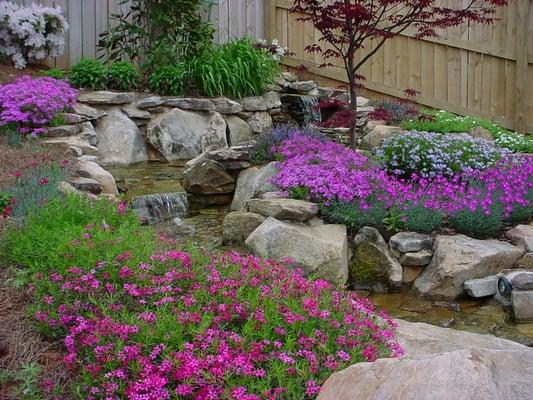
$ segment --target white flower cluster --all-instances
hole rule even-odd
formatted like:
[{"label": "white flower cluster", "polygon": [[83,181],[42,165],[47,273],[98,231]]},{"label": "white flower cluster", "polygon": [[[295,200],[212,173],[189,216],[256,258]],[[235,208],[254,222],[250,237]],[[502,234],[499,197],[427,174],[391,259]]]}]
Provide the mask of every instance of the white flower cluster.
[{"label": "white flower cluster", "polygon": [[275,61],[280,61],[282,57],[286,56],[289,52],[287,47],[282,47],[279,45],[279,41],[277,39],[273,39],[271,43],[269,44],[266,39],[258,39],[257,42],[260,46],[270,52]]},{"label": "white flower cluster", "polygon": [[28,62],[33,62],[50,57],[62,55],[65,45],[64,35],[68,29],[68,25],[60,7],[45,7],[38,4],[27,6],[20,5],[0,0],[0,54],[11,58],[16,67],[21,69],[25,67]]}]

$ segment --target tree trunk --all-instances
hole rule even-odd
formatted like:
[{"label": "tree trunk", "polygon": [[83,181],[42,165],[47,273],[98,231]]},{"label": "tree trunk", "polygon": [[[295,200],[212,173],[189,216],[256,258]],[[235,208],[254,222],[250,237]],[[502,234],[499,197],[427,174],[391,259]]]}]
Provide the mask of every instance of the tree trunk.
[{"label": "tree trunk", "polygon": [[357,92],[356,94],[357,83],[356,78],[354,72],[354,55],[356,55],[352,52],[348,54],[347,65],[346,69],[348,74],[350,101],[349,108],[354,115],[354,119],[352,124],[349,128],[349,142],[350,148],[355,150],[357,146],[358,142],[357,122]]}]

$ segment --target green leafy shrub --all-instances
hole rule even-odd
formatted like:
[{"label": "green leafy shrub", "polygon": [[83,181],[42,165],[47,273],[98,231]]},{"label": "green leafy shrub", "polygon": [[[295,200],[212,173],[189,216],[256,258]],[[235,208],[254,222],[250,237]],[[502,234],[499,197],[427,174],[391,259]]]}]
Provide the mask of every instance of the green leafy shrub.
[{"label": "green leafy shrub", "polygon": [[247,38],[243,38],[206,51],[200,56],[192,60],[190,68],[196,89],[206,96],[226,96],[236,98],[263,94],[265,85],[272,83],[275,75],[278,71],[277,63],[268,52],[262,49],[256,48],[252,40]]},{"label": "green leafy shrub", "polygon": [[210,20],[207,16],[214,2],[210,0],[119,0],[120,12],[112,15],[112,28],[100,35],[99,46],[102,50],[102,54],[112,61],[123,60],[144,63],[150,67],[168,65],[174,65],[201,53],[203,49],[211,45],[214,33]]},{"label": "green leafy shrub", "polygon": [[60,68],[51,68],[51,69],[43,71],[40,74],[41,76],[54,78],[57,79],[63,80],[67,78],[67,74],[66,71]]},{"label": "green leafy shrub", "polygon": [[181,95],[185,92],[187,85],[187,81],[189,76],[189,72],[185,64],[179,64],[172,66],[163,66],[155,69],[149,78],[149,86],[151,91],[163,95],[176,96]]},{"label": "green leafy shrub", "polygon": [[522,135],[511,131],[489,121],[470,116],[461,116],[442,110],[426,110],[421,118],[409,119],[404,120],[401,125],[405,130],[411,130],[446,133],[463,133],[468,132],[471,128],[481,127],[486,129],[494,136],[496,144],[501,147],[506,148],[514,152],[524,152],[533,153],[533,138]]},{"label": "green leafy shrub", "polygon": [[101,90],[106,88],[106,70],[104,65],[100,61],[89,59],[82,59],[73,66],[69,74],[69,80],[72,85],[78,88],[84,88],[94,90]]},{"label": "green leafy shrub", "polygon": [[111,64],[108,69],[107,74],[107,84],[109,88],[121,90],[134,90],[138,88],[140,81],[140,76],[138,72],[133,64],[127,61],[119,61]]}]

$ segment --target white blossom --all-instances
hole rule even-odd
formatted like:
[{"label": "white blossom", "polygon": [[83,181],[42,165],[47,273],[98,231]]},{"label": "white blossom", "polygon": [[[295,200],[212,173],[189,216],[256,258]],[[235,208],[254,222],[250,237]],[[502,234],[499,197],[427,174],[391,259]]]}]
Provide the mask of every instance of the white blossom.
[{"label": "white blossom", "polygon": [[16,68],[24,68],[28,62],[34,62],[49,57],[56,57],[63,53],[65,45],[64,35],[68,29],[68,25],[60,7],[45,7],[38,4],[27,6],[20,5],[0,0],[0,54],[11,58]]}]

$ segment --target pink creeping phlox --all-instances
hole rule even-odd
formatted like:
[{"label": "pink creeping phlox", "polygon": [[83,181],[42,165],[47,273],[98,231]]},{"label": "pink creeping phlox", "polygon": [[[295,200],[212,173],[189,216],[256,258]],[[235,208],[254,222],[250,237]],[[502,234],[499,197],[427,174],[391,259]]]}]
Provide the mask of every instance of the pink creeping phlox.
[{"label": "pink creeping phlox", "polygon": [[[35,318],[53,330],[64,334],[65,362],[71,368],[81,371],[79,384],[89,400],[105,399],[156,400],[175,398],[202,400],[278,400],[296,397],[314,399],[330,374],[357,362],[374,360],[379,357],[402,356],[403,350],[391,337],[396,324],[383,313],[378,313],[371,302],[351,292],[336,289],[324,280],[310,280],[278,263],[232,252],[220,255],[194,254],[177,250],[169,250],[150,257],[149,263],[135,261],[125,252],[112,260],[98,261],[96,266],[72,267],[62,273],[55,271],[40,275],[36,282],[44,290]],[[93,234],[92,244],[80,239],[80,246],[99,246],[108,241],[99,238],[102,233],[112,234],[113,230],[99,225],[87,226]]]}]

